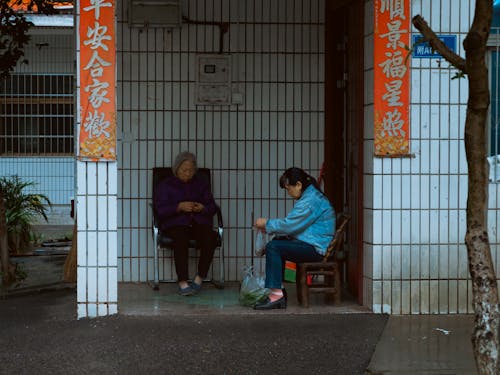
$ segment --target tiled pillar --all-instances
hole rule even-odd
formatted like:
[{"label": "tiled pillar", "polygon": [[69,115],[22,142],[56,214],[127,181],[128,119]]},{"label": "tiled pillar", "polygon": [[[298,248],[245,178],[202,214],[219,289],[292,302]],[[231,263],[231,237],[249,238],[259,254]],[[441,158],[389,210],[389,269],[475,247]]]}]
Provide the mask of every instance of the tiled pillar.
[{"label": "tiled pillar", "polygon": [[104,316],[117,313],[117,172],[116,149],[116,113],[115,96],[116,76],[115,33],[114,26],[115,20],[114,1],[101,2],[89,0],[76,0],[77,48],[77,126],[78,142],[76,168],[76,200],[77,242],[77,318]]},{"label": "tiled pillar", "polygon": [[364,241],[363,248],[363,305],[368,307],[373,310],[374,308],[374,303],[373,299],[375,290],[374,278],[376,277],[376,269],[378,252],[373,243],[373,236],[374,224],[373,220],[374,212],[374,199],[373,194],[374,184],[373,167],[374,162],[373,158],[374,150],[374,130],[373,126],[374,118],[374,107],[373,102],[374,86],[373,82],[374,78],[374,53],[373,49],[374,33],[374,5],[372,0],[367,0],[365,3],[365,18],[364,41],[365,56],[364,63],[364,81],[365,85],[364,106],[364,181],[363,224],[364,230],[363,237]]},{"label": "tiled pillar", "polygon": [[78,318],[103,316],[117,313],[117,173],[117,162],[83,162],[77,161],[77,226],[78,230],[77,241],[77,290]]}]

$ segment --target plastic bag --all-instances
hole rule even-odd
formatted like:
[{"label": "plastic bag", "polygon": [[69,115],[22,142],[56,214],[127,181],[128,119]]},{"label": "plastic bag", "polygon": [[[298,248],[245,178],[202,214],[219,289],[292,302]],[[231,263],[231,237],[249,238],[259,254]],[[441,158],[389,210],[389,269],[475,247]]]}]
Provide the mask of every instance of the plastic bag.
[{"label": "plastic bag", "polygon": [[263,232],[261,230],[257,230],[257,232],[255,242],[255,255],[260,256],[264,255],[265,253],[265,249],[267,241],[267,235]]},{"label": "plastic bag", "polygon": [[264,287],[264,279],[260,276],[255,275],[253,268],[253,266],[245,267],[245,276],[241,284],[239,296],[239,303],[244,306],[251,306],[267,297],[270,291]]}]

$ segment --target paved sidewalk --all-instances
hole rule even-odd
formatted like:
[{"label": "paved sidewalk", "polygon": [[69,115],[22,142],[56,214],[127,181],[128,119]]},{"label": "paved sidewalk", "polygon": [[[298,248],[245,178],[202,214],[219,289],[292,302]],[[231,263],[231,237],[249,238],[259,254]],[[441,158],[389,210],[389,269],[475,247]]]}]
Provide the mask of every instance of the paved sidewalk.
[{"label": "paved sidewalk", "polygon": [[74,291],[61,290],[0,299],[0,374],[121,374],[146,374],[150,373],[169,374],[312,374],[363,375],[387,320],[387,316],[363,313],[349,314],[295,314],[277,310],[264,312],[233,315],[229,314],[212,314],[205,307],[198,316],[193,308],[189,315],[174,314],[147,316],[118,314],[110,317],[75,320],[76,300]]},{"label": "paved sidewalk", "polygon": [[471,336],[473,329],[474,320],[472,315],[413,315],[411,316],[391,316],[377,345],[367,370],[367,374],[374,375],[390,375],[394,374],[403,375],[477,375],[472,349]]},{"label": "paved sidewalk", "polygon": [[[293,287],[289,287],[289,307],[284,311],[256,311],[238,304],[238,287],[229,283],[222,291],[207,284],[198,296],[186,298],[176,295],[176,284],[162,284],[160,291],[154,291],[145,283],[119,284],[119,312],[118,316],[76,320],[76,298],[74,286],[59,282],[61,261],[57,256],[50,262],[42,257],[25,258],[25,269],[42,267],[43,273],[30,272],[31,277],[13,288],[5,299],[0,299],[0,374],[140,374],[154,371],[163,374],[280,374],[453,375],[477,375],[470,339],[473,327],[473,315],[434,315],[390,316],[373,314],[346,297],[340,305],[325,305],[320,298],[307,309],[297,305]],[[269,362],[279,362],[279,367],[269,367]]]}]

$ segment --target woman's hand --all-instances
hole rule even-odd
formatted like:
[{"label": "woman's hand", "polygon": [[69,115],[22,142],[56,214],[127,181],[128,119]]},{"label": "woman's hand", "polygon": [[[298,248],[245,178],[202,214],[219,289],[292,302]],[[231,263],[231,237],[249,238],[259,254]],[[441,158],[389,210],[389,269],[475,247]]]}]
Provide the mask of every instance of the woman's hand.
[{"label": "woman's hand", "polygon": [[204,209],[204,205],[201,203],[197,202],[193,202],[193,212],[200,212]]},{"label": "woman's hand", "polygon": [[179,203],[177,208],[177,212],[193,212],[194,204],[194,202],[184,201]]},{"label": "woman's hand", "polygon": [[258,229],[261,230],[265,231],[267,220],[266,218],[258,218],[255,222],[254,226]]},{"label": "woman's hand", "polygon": [[201,203],[197,202],[185,201],[184,201],[179,203],[177,208],[177,212],[200,212],[204,209],[204,205]]}]

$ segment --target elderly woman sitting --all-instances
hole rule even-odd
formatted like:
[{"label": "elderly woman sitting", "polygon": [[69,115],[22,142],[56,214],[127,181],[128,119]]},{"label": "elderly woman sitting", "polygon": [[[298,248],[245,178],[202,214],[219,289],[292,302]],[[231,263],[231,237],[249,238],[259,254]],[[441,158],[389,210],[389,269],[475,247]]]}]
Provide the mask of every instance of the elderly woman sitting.
[{"label": "elderly woman sitting", "polygon": [[[192,295],[200,291],[203,280],[207,275],[217,244],[217,234],[212,229],[212,223],[213,217],[216,212],[216,207],[209,183],[196,175],[197,167],[195,154],[186,151],[180,153],[176,158],[172,167],[173,175],[165,179],[158,185],[154,199],[161,231],[174,240],[174,258],[179,288],[179,294],[186,296]],[[200,247],[200,254],[197,272],[192,282],[188,284],[188,245],[190,239],[195,239]]]}]

